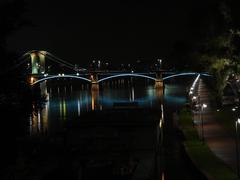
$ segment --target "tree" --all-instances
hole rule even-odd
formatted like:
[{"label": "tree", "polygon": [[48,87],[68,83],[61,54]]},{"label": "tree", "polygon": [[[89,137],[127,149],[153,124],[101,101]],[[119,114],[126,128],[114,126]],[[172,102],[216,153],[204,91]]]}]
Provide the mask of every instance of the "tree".
[{"label": "tree", "polygon": [[24,0],[13,0],[11,1],[7,0],[4,0],[0,1],[0,51],[0,55],[1,59],[3,59],[0,63],[2,69],[6,68],[14,63],[14,58],[17,56],[12,52],[8,52],[6,48],[7,43],[7,38],[12,35],[15,31],[19,30],[20,28],[30,23],[24,19],[23,15],[26,10],[26,5]]}]

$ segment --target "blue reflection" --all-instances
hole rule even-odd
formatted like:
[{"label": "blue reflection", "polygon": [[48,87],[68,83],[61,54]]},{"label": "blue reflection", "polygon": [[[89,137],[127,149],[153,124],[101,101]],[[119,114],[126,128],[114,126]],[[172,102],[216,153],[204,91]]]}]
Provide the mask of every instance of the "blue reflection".
[{"label": "blue reflection", "polygon": [[171,96],[164,96],[164,101],[168,102],[167,103],[182,104],[186,102],[186,98],[185,97]]},{"label": "blue reflection", "polygon": [[112,88],[106,85],[103,89],[98,92],[94,91],[90,91],[92,89],[84,88],[81,84],[77,90],[72,87],[73,86],[58,88],[60,87],[51,87],[49,93],[49,104],[48,108],[41,112],[41,116],[50,124],[49,129],[50,131],[55,128],[56,129],[60,128],[64,122],[70,120],[79,119],[84,112],[88,112],[96,110],[100,110],[110,108],[112,108],[114,103],[123,102],[137,102],[138,106],[143,107],[153,107],[160,108],[160,104],[162,103],[162,99],[169,104],[183,104],[186,100],[184,94],[185,88],[180,86],[172,85],[165,85],[165,94],[163,95],[161,90],[155,89],[153,85],[145,86],[140,86],[140,87],[128,85],[127,87],[123,85],[119,86],[117,85]]}]

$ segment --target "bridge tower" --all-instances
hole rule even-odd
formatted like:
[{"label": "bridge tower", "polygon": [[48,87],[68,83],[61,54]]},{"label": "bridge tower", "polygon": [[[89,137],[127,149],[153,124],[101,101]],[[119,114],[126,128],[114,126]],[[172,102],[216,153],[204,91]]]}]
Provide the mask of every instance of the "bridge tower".
[{"label": "bridge tower", "polygon": [[44,74],[45,72],[45,60],[46,52],[44,51],[33,51],[33,53],[32,51],[30,55],[31,57],[31,67],[32,69],[31,74],[37,75],[38,74]]},{"label": "bridge tower", "polygon": [[[45,74],[45,62],[46,52],[44,51],[33,51],[30,53],[31,61],[31,71],[30,82],[31,84],[38,80],[39,76]],[[40,83],[38,88],[40,88],[41,95],[47,95],[47,89],[46,82],[41,82],[43,83]]]}]

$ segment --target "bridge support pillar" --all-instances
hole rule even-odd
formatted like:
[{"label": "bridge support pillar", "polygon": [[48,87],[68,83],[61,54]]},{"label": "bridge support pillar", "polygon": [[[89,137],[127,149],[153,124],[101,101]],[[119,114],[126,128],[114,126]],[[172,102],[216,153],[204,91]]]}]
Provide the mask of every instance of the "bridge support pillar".
[{"label": "bridge support pillar", "polygon": [[155,81],[155,88],[162,88],[163,90],[163,80],[162,79],[158,79],[156,80]]},{"label": "bridge support pillar", "polygon": [[99,91],[99,83],[97,82],[92,82],[91,85],[91,90],[94,91]]},{"label": "bridge support pillar", "polygon": [[163,80],[161,79],[159,80],[155,80],[155,84],[156,94],[157,97],[162,98],[163,96],[164,91],[164,87]]}]

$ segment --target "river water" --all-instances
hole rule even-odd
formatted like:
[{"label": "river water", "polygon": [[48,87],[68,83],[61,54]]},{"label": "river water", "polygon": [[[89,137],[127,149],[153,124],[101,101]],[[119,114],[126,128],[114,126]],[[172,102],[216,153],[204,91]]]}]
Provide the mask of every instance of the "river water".
[{"label": "river water", "polygon": [[82,84],[76,81],[68,82],[70,81],[63,81],[56,83],[47,84],[46,89],[47,98],[48,100],[41,110],[39,109],[33,111],[29,116],[29,123],[28,134],[33,135],[52,133],[62,130],[64,127],[65,122],[77,119],[81,119],[81,115],[96,110],[100,111],[113,108],[114,103],[129,102],[135,102],[139,108],[140,107],[160,109],[161,104],[167,107],[171,107],[176,108],[183,105],[187,99],[185,98],[186,92],[186,83],[185,85],[166,83],[165,86],[164,94],[162,94],[161,90],[156,89],[151,81],[146,80],[142,81],[137,80],[131,81],[121,79],[123,80],[111,81],[101,85],[99,91],[92,91],[88,84]]},{"label": "river water", "polygon": [[[92,90],[88,84],[73,80],[66,80],[47,82],[45,90],[48,101],[43,105],[42,109],[35,109],[29,116],[27,128],[27,136],[40,138],[45,137],[51,137],[62,132],[67,132],[66,136],[71,138],[67,147],[63,140],[62,145],[51,146],[54,150],[50,151],[48,145],[48,140],[42,147],[43,150],[47,148],[46,152],[40,157],[46,157],[48,166],[51,162],[57,159],[60,164],[55,167],[56,171],[52,172],[51,178],[58,178],[64,176],[69,180],[69,175],[73,175],[79,178],[88,179],[93,176],[93,180],[100,175],[106,178],[111,174],[111,179],[121,178],[129,180],[129,176],[124,176],[120,175],[124,166],[129,170],[132,163],[138,164],[132,179],[138,179],[137,176],[143,177],[150,173],[152,179],[154,174],[156,179],[162,178],[163,179],[200,179],[192,165],[183,157],[181,146],[181,141],[178,136],[176,127],[173,126],[173,116],[174,112],[180,109],[186,102],[186,90],[192,83],[195,77],[188,77],[165,82],[164,92],[155,88],[152,81],[135,79],[122,79],[106,82],[100,85],[99,91]],[[160,145],[160,152],[154,150],[155,145],[154,134],[156,132],[153,128],[139,125],[137,128],[122,124],[118,127],[105,127],[93,124],[86,122],[86,116],[92,112],[108,112],[107,109],[114,110],[114,104],[118,103],[130,103],[131,101],[141,109],[152,109],[157,110],[160,119],[161,113],[162,106],[165,124],[165,130],[163,136],[163,145]],[[76,131],[64,131],[66,124],[73,124],[77,122],[86,124]],[[117,116],[112,114],[106,119],[121,121]],[[77,164],[73,174],[71,167],[75,162]],[[141,148],[129,151],[129,147],[139,147]],[[148,120],[148,114],[140,118]],[[66,148],[70,148],[67,154],[65,154]],[[117,146],[116,152],[111,149]],[[70,154],[75,158],[69,159]],[[155,171],[153,167],[153,162],[155,162]],[[39,176],[39,174],[34,174],[30,176]],[[136,117],[131,114],[131,119]],[[53,141],[54,144],[59,141]],[[115,123],[111,122],[111,126]],[[32,144],[36,144],[34,140]],[[41,150],[39,153],[45,152]],[[104,164],[101,160],[104,159]]]}]

